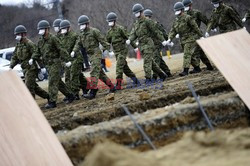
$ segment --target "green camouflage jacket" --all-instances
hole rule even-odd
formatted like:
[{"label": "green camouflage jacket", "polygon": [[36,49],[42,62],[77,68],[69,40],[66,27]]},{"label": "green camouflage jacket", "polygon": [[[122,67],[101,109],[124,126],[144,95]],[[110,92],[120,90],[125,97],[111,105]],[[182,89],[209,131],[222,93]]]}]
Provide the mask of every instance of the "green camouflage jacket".
[{"label": "green camouflage jacket", "polygon": [[238,26],[242,28],[243,26],[242,22],[237,13],[232,9],[233,8],[224,4],[221,5],[221,6],[213,10],[211,17],[211,18],[208,24],[207,29],[206,31],[209,32],[214,27],[219,27],[221,33],[229,32],[237,29],[236,23]]},{"label": "green camouflage jacket", "polygon": [[32,55],[35,49],[35,44],[30,40],[28,39],[24,42],[18,42],[16,46],[14,51],[13,56],[11,59],[11,61],[10,68],[14,68],[19,62],[23,70],[31,69],[35,69],[37,66],[33,64],[31,67],[28,62]]},{"label": "green camouflage jacket", "polygon": [[[163,34],[164,40],[168,40],[168,35],[163,25],[160,23],[156,21],[155,20],[155,25],[159,31]],[[162,40],[158,40],[160,39],[152,33],[152,38],[156,47],[159,49],[163,47],[162,42]]]},{"label": "green camouflage jacket", "polygon": [[201,26],[201,22],[203,22],[206,26],[208,23],[208,17],[207,19],[206,15],[202,14],[199,10],[193,9],[186,12],[186,13],[192,17],[194,19],[195,19],[196,22],[199,28]]},{"label": "green camouflage jacket", "polygon": [[76,52],[77,52],[80,50],[81,46],[86,49],[87,54],[90,56],[98,52],[100,52],[99,43],[103,46],[104,50],[110,50],[110,46],[104,37],[98,29],[90,27],[81,32],[77,40],[76,45],[75,45],[73,50]]},{"label": "green camouflage jacket", "polygon": [[202,37],[202,33],[194,19],[190,16],[186,14],[182,14],[184,15],[177,16],[173,24],[169,34],[169,39],[172,40],[173,40],[178,33],[180,36],[180,38],[181,44],[185,44],[190,42],[194,42],[198,39]]},{"label": "green camouflage jacket", "polygon": [[[111,44],[112,44],[114,52],[118,52],[125,49],[129,49],[128,48],[126,45],[126,40],[127,40],[129,35],[126,29],[123,27],[119,25],[115,25],[115,26],[110,28],[107,33],[106,36],[107,42]],[[133,42],[130,44],[134,47],[137,47],[135,43]]]},{"label": "green camouflage jacket", "polygon": [[47,38],[41,37],[40,38],[38,42],[37,47],[35,51],[32,56],[32,59],[37,60],[42,59],[44,64],[49,66],[55,63],[59,63],[62,61],[64,62],[68,62],[68,58],[69,56],[67,51],[63,48],[59,39],[55,36],[51,34],[49,34]]},{"label": "green camouflage jacket", "polygon": [[81,56],[81,53],[79,51],[77,52],[75,57],[73,59],[70,55],[71,51],[72,52],[77,40],[78,36],[76,33],[71,30],[72,31],[67,32],[66,34],[61,36],[60,38],[62,46],[67,50],[69,57],[68,56],[68,61],[73,61],[77,60],[81,61],[83,60],[83,56]]},{"label": "green camouflage jacket", "polygon": [[154,21],[150,19],[144,17],[140,17],[134,24],[132,30],[130,34],[129,39],[133,42],[137,40],[139,41],[140,49],[143,50],[147,49],[151,47],[154,47],[154,43],[152,37],[153,36],[155,36],[158,40],[162,42],[165,40],[163,35],[162,33],[157,27]]}]

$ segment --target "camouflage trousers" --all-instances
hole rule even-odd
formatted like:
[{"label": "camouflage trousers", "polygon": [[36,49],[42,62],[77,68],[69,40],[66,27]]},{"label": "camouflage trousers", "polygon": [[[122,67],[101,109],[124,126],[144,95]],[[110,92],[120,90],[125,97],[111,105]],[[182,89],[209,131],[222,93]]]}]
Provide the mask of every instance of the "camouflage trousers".
[{"label": "camouflage trousers", "polygon": [[58,91],[60,91],[63,95],[68,96],[71,94],[69,90],[65,84],[62,80],[60,76],[61,68],[61,64],[59,59],[57,63],[56,61],[54,64],[47,66],[49,76],[48,81],[48,91],[50,99],[50,102],[56,102],[57,100],[58,95]]},{"label": "camouflage trousers", "polygon": [[48,99],[49,98],[49,94],[46,91],[39,87],[39,86],[36,82],[37,75],[38,73],[38,69],[30,69],[25,72],[25,83],[30,92],[33,97],[35,97],[35,95],[37,95],[45,99]]},{"label": "camouflage trousers", "polygon": [[196,42],[191,42],[181,45],[183,46],[184,54],[183,64],[183,68],[190,68],[190,64],[191,65],[194,67],[200,66],[199,65],[200,63],[199,54],[195,54],[195,52],[199,46],[198,45]]},{"label": "camouflage trousers", "polygon": [[163,72],[162,71],[158,65],[156,63],[153,58],[154,50],[153,46],[152,48],[144,49],[142,50],[142,54],[144,59],[144,63],[143,65],[145,74],[145,78],[147,79],[151,79],[152,77],[152,70],[158,75],[159,75]]},{"label": "camouflage trousers", "polygon": [[202,49],[198,46],[196,49],[194,55],[195,53],[195,57],[199,57],[202,63],[206,65],[211,64],[209,60]]},{"label": "camouflage trousers", "polygon": [[[160,48],[156,48],[154,52],[154,58],[153,58],[155,62],[160,68],[163,72],[167,74],[168,73],[170,73],[170,69],[169,68],[163,59],[160,53],[161,49]],[[157,75],[154,71],[153,76],[153,77],[157,77]]]},{"label": "camouflage trousers", "polygon": [[111,81],[104,72],[101,67],[101,53],[98,52],[92,55],[89,55],[90,61],[92,68],[91,72],[90,73],[91,78],[90,83],[88,87],[88,89],[96,89],[99,87],[97,87],[99,79],[111,88],[114,88],[109,86],[111,85],[110,83]]},{"label": "camouflage trousers", "polygon": [[81,71],[82,71],[82,62],[77,60],[76,60],[74,61],[73,61],[71,66],[65,68],[65,83],[67,87],[73,95],[78,95],[80,90],[80,88],[86,88],[87,84],[87,80],[84,75],[83,75]]},{"label": "camouflage trousers", "polygon": [[129,50],[123,50],[119,52],[116,52],[115,54],[117,63],[116,64],[116,79],[122,79],[123,77],[123,73],[128,77],[132,78],[137,76],[132,72],[127,63],[126,58],[128,51]]}]

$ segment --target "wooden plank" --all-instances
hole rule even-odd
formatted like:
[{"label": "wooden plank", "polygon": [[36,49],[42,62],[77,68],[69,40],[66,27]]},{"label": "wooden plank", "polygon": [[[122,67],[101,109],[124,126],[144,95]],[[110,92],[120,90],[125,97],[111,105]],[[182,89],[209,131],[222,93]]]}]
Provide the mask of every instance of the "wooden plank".
[{"label": "wooden plank", "polygon": [[18,78],[14,72],[10,71],[11,72],[5,72],[0,74],[0,80],[1,84],[0,89],[0,154],[0,166],[5,166],[72,166],[73,165],[67,155],[59,141],[39,108],[26,87],[23,83],[20,78]]},{"label": "wooden plank", "polygon": [[244,29],[235,31],[203,39],[197,41],[200,46],[213,62],[216,66],[221,72],[233,88],[248,107],[250,109],[250,38],[249,33]]}]

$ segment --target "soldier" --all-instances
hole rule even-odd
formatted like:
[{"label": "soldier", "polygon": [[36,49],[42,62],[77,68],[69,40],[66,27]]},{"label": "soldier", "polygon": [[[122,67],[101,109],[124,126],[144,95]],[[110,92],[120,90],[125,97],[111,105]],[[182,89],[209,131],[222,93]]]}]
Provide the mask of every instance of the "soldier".
[{"label": "soldier", "polygon": [[[117,17],[118,16],[114,13],[112,12],[108,14],[106,19],[110,28],[107,33],[106,38],[108,42],[108,43],[112,44],[113,49],[114,53],[112,52],[110,53],[115,55],[117,61],[116,66],[116,81],[117,79],[116,88],[118,90],[122,89],[121,88],[122,83],[123,79],[123,73],[127,76],[132,79],[135,85],[139,85],[140,83],[136,77],[136,75],[132,72],[127,63],[126,58],[126,57],[128,53],[128,48],[126,45],[126,41],[128,38],[128,34],[125,28],[121,26],[116,23]],[[136,44],[135,43],[131,43],[135,46],[136,48]]]},{"label": "soldier", "polygon": [[199,62],[199,57],[197,57],[197,54],[194,54],[196,49],[199,47],[197,43],[196,44],[196,40],[201,38],[202,37],[202,33],[195,21],[192,17],[184,13],[184,6],[182,2],[178,2],[174,5],[174,9],[176,17],[169,34],[169,38],[167,42],[169,45],[171,41],[178,33],[180,37],[181,46],[182,44],[184,51],[184,55],[183,68],[184,68],[183,72],[178,75],[183,76],[189,75],[188,74],[189,68],[191,64],[194,66],[194,70],[199,71],[200,71]]},{"label": "soldier", "polygon": [[[62,48],[62,47],[58,38],[51,34],[50,34],[49,30],[50,26],[48,21],[44,20],[43,20],[38,23],[39,36],[40,35],[41,35],[40,39],[39,39],[37,48],[33,54],[31,59],[29,60],[29,64],[32,65],[34,60],[38,60],[41,58],[43,61],[45,65],[48,70],[49,78],[48,84],[49,100],[48,104],[46,104],[45,108],[47,109],[56,107],[56,103],[59,89],[68,99],[65,103],[71,103],[74,99],[74,97],[70,92],[62,80],[61,81],[60,72],[62,63],[62,59],[63,61],[67,61],[67,57],[69,56],[66,50]],[[69,62],[68,62],[64,65],[69,66]]]},{"label": "soldier", "polygon": [[98,29],[89,26],[90,21],[88,17],[89,16],[83,15],[79,17],[78,22],[81,31],[82,31],[78,37],[76,44],[72,52],[71,51],[71,56],[72,56],[76,55],[74,54],[79,51],[81,47],[85,48],[87,53],[89,56],[92,67],[91,74],[90,72],[91,78],[91,82],[89,87],[87,88],[91,89],[90,94],[83,96],[88,99],[94,99],[98,90],[97,84],[99,79],[105,83],[110,89],[111,93],[115,92],[115,88],[111,81],[110,80],[106,75],[101,68],[102,51],[100,50],[99,45],[100,43],[103,47],[105,51],[104,54],[108,54],[109,52],[110,46],[106,41],[104,37],[103,37]]},{"label": "soldier", "polygon": [[[40,88],[36,82],[36,80],[39,70],[37,64],[34,64],[30,66],[28,62],[32,55],[35,49],[35,45],[32,41],[27,38],[27,32],[26,28],[22,25],[19,25],[15,28],[14,33],[16,36],[17,44],[11,60],[10,68],[12,69],[19,63],[20,63],[24,73],[25,79],[25,83],[31,94],[35,99],[35,94],[36,94],[41,97],[49,100],[49,96],[47,92]],[[46,73],[46,69],[42,68],[41,70],[43,74]]]},{"label": "soldier", "polygon": [[164,46],[166,46],[167,42],[164,38],[163,35],[157,28],[152,20],[145,18],[144,14],[143,13],[144,7],[140,4],[135,4],[132,9],[133,13],[138,20],[134,23],[133,28],[130,34],[129,38],[126,42],[127,46],[128,45],[132,42],[138,40],[140,49],[143,55],[144,59],[144,65],[145,79],[146,77],[145,83],[147,84],[151,82],[152,80],[152,75],[151,71],[153,70],[160,78],[163,82],[167,77],[167,75],[163,73],[159,66],[157,65],[153,59],[153,54],[155,50],[155,46],[153,41],[152,38],[152,33],[154,34],[153,35],[157,36],[158,40],[161,41]]},{"label": "soldier", "polygon": [[[168,77],[171,77],[172,75],[169,68],[163,59],[160,52],[163,47],[161,42],[157,37],[152,34],[152,38],[154,42],[155,46],[154,56],[154,60],[156,63]],[[161,31],[163,35],[165,40],[169,39],[166,31],[162,24],[158,23],[160,22],[155,21],[156,27]],[[151,19],[153,15],[153,14],[152,10],[148,9],[147,8],[144,12],[145,17],[149,19]],[[154,71],[153,75],[153,79],[157,80],[157,75]]]},{"label": "soldier", "polygon": [[[82,69],[83,57],[80,52],[77,52],[73,57],[69,56],[68,59],[69,63],[68,67],[65,68],[65,82],[66,86],[70,89],[75,97],[75,100],[79,100],[80,99],[79,95],[80,87],[82,87],[83,91],[83,93],[86,93],[87,81],[83,74],[81,73]],[[62,35],[61,38],[61,42],[63,47],[67,50],[68,54],[68,55],[72,52],[77,40],[78,35],[72,30],[71,29],[71,25],[69,21],[67,20],[62,20],[60,24],[60,31]]]},{"label": "soldier", "polygon": [[60,24],[62,20],[63,19],[56,19],[55,21],[54,19],[53,25],[55,33],[56,31],[56,36],[60,37],[61,33],[60,35]]},{"label": "soldier", "polygon": [[[208,24],[208,20],[206,16],[207,15],[204,15],[198,10],[192,8],[192,0],[183,0],[183,3],[185,7],[185,9],[184,9],[186,13],[192,17],[196,22],[199,28],[200,28],[201,24],[202,21],[206,26]],[[213,68],[209,60],[203,51],[199,46],[195,52],[195,54],[199,54],[196,56],[201,58],[199,59],[207,66],[207,70],[213,70]],[[190,72],[191,74],[194,73],[200,72],[195,70],[194,70]]]},{"label": "soldier", "polygon": [[249,9],[242,20],[243,24],[244,23],[250,18],[250,9]]},{"label": "soldier", "polygon": [[242,22],[237,12],[231,7],[224,4],[222,0],[211,0],[212,4],[213,4],[215,9],[213,9],[210,21],[209,22],[206,31],[205,37],[209,37],[209,33],[212,28],[214,28],[219,27],[219,31],[220,33],[224,33],[232,31],[237,30],[237,25],[242,28],[243,28]]}]

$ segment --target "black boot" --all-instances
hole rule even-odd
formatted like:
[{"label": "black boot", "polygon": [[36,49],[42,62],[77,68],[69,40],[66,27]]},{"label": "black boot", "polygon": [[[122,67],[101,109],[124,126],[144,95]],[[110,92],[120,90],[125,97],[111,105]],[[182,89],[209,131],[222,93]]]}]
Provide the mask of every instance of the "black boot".
[{"label": "black boot", "polygon": [[168,76],[164,73],[163,72],[159,74],[160,79],[163,81],[165,81],[166,80]]},{"label": "black boot", "polygon": [[98,90],[99,89],[91,89],[89,94],[84,96],[84,98],[89,99],[89,100],[94,99]]},{"label": "black boot", "polygon": [[209,64],[206,64],[207,68],[207,70],[211,71],[214,70],[213,65],[212,67],[211,63],[207,63]]},{"label": "black boot", "polygon": [[134,85],[138,86],[137,87],[141,86],[141,84],[139,80],[135,77],[130,78],[132,79]]},{"label": "black boot", "polygon": [[117,79],[117,82],[115,88],[117,90],[122,90],[122,83],[123,79]]},{"label": "black boot", "polygon": [[166,73],[168,77],[172,77],[172,76],[171,72],[166,72]]},{"label": "black boot", "polygon": [[78,94],[74,96],[74,100],[80,100],[79,94]]},{"label": "black boot", "polygon": [[197,67],[194,67],[194,69],[188,73],[193,74],[200,73],[201,71],[200,67],[199,66],[195,66]]},{"label": "black boot", "polygon": [[63,99],[63,103],[64,102],[68,101],[68,97],[67,96]]},{"label": "black boot", "polygon": [[46,109],[49,109],[57,107],[56,102],[48,102],[45,106]]},{"label": "black boot", "polygon": [[188,75],[189,68],[184,68],[183,72],[178,75],[182,77]]},{"label": "black boot", "polygon": [[85,97],[83,96],[88,95],[89,89],[85,88],[82,89],[83,94],[82,97]]},{"label": "black boot", "polygon": [[67,96],[68,100],[64,102],[67,104],[72,103],[74,101],[75,97],[73,94],[69,94],[71,95]]},{"label": "black boot", "polygon": [[114,93],[116,90],[116,88],[111,81],[112,80],[106,80],[104,83],[110,88],[109,93]]}]

